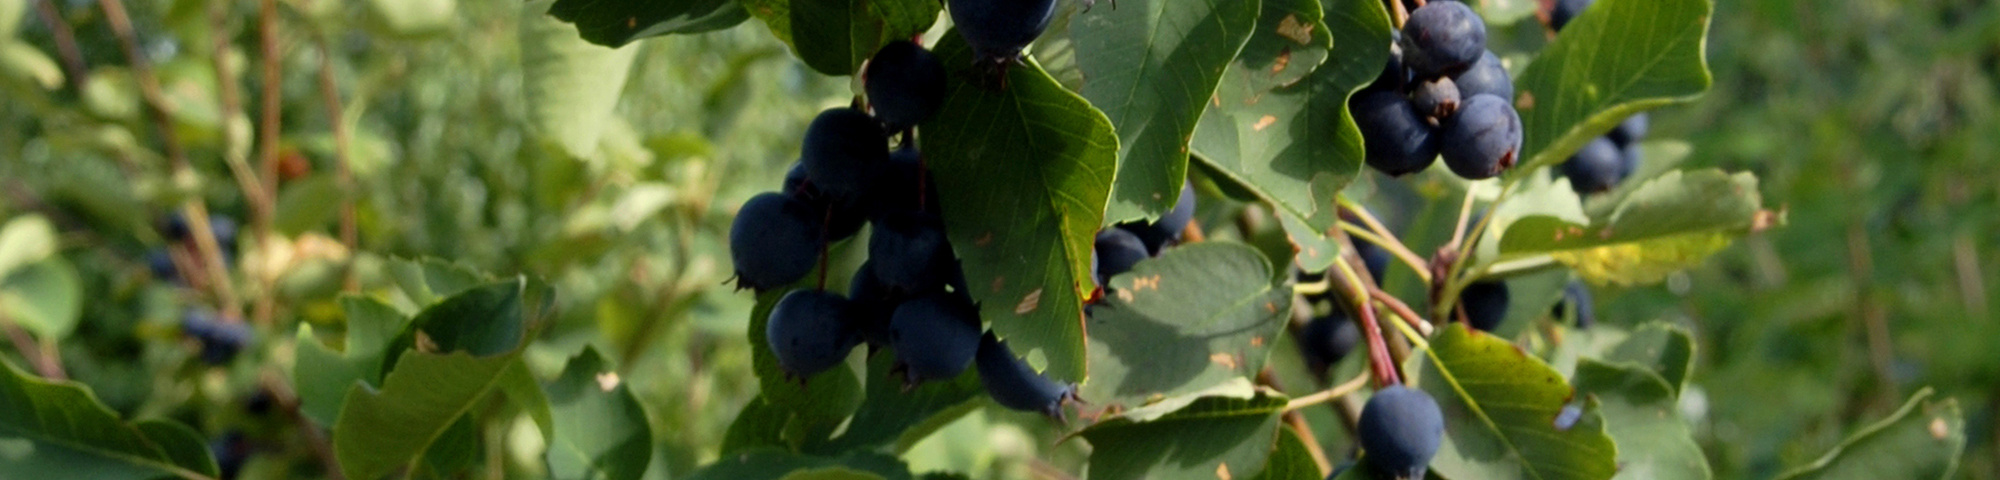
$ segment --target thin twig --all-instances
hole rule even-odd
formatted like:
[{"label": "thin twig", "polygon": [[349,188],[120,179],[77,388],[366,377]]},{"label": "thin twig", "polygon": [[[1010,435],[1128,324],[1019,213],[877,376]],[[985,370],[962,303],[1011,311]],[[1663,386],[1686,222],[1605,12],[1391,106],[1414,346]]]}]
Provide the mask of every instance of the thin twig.
[{"label": "thin twig", "polygon": [[[244,151],[238,143],[242,138],[231,133],[230,123],[242,109],[240,89],[229,61],[232,35],[214,35],[212,61],[218,81],[218,96],[225,122],[223,157],[232,174],[253,212],[253,218],[260,218],[266,215],[265,211],[275,207],[266,201],[268,195],[243,155]],[[218,2],[210,7],[210,22],[211,32],[227,32],[228,3]]]},{"label": "thin twig", "polygon": [[1401,29],[1407,21],[1408,16],[1408,12],[1403,4],[1401,0],[1385,0],[1391,5],[1390,12],[1392,17],[1393,25],[1396,29]]},{"label": "thin twig", "polygon": [[[1338,270],[1347,289],[1343,292],[1360,321],[1363,335],[1368,344],[1369,365],[1379,386],[1402,384],[1400,376],[1396,369],[1394,357],[1390,353],[1374,310],[1367,301],[1368,297],[1363,287],[1359,276],[1344,256],[1335,256],[1334,270]],[[1329,270],[1327,277],[1334,278],[1333,272]]]},{"label": "thin twig", "polygon": [[1384,237],[1345,221],[1340,221],[1339,225],[1343,231],[1352,236],[1382,247],[1410,267],[1424,283],[1429,283],[1431,279],[1427,264],[1422,257],[1411,251],[1399,241],[1392,241],[1393,237]]},{"label": "thin twig", "polygon": [[69,84],[72,89],[80,94],[88,78],[88,69],[83,59],[71,28],[62,17],[60,12],[52,0],[37,0],[37,12],[40,20],[48,30],[54,42]]},{"label": "thin twig", "polygon": [[1394,314],[1402,319],[1423,336],[1429,336],[1434,330],[1433,325],[1415,312],[1404,302],[1378,287],[1369,287],[1369,294],[1375,301],[1389,308]]},{"label": "thin twig", "polygon": [[1351,379],[1347,381],[1322,391],[1295,398],[1289,401],[1283,411],[1293,411],[1328,402],[1359,390],[1364,386],[1369,378],[1369,372],[1361,372]]},{"label": "thin twig", "polygon": [[40,376],[53,380],[68,380],[67,374],[61,364],[60,356],[54,344],[39,342],[25,329],[5,318],[0,318],[0,325],[4,327],[9,338],[19,353],[30,362]]}]

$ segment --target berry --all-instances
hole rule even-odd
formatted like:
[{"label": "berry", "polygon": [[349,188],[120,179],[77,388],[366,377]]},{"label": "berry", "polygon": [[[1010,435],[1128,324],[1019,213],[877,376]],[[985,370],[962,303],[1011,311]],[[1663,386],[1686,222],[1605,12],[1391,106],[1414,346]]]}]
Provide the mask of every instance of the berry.
[{"label": "berry", "polygon": [[1582,282],[1573,280],[1565,286],[1562,298],[1555,306],[1552,313],[1556,317],[1561,318],[1570,305],[1575,305],[1575,310],[1574,316],[1576,329],[1586,329],[1595,323],[1594,302],[1591,292]]},{"label": "berry", "polygon": [[1362,448],[1370,465],[1380,474],[1393,478],[1423,479],[1429,463],[1441,444],[1444,427],[1442,415],[1437,402],[1427,393],[1400,385],[1391,385],[1378,391],[1367,401],[1357,422],[1356,428]]},{"label": "berry", "polygon": [[1396,91],[1402,89],[1409,79],[1409,72],[1404,63],[1402,48],[1393,41],[1400,39],[1401,31],[1392,31],[1392,41],[1389,51],[1389,56],[1383,70],[1373,82],[1367,87],[1373,90]]},{"label": "berry", "polygon": [[1336,307],[1327,315],[1314,318],[1307,323],[1300,333],[1300,345],[1304,354],[1311,364],[1317,365],[1316,369],[1324,369],[1338,362],[1358,344],[1359,338],[1358,328],[1343,309]]},{"label": "berry", "polygon": [[865,92],[877,118],[893,131],[913,127],[934,115],[942,104],[946,94],[946,73],[941,63],[930,51],[912,42],[900,40],[885,45],[875,53],[863,71]]},{"label": "berry", "polygon": [[1460,292],[1459,304],[1463,309],[1469,324],[1476,330],[1491,332],[1500,325],[1505,318],[1509,304],[1509,293],[1507,284],[1501,281],[1483,281],[1470,284]]},{"label": "berry", "polygon": [[910,293],[934,291],[943,287],[950,278],[953,254],[941,220],[934,216],[915,212],[905,212],[880,219],[875,222],[869,242],[869,258],[878,279],[896,291]]},{"label": "berry", "polygon": [[781,192],[807,205],[810,211],[818,213],[822,222],[828,222],[826,234],[829,241],[845,239],[851,237],[857,233],[866,220],[859,210],[850,206],[835,204],[836,199],[819,190],[808,180],[802,163],[794,163],[784,180]]},{"label": "berry", "polygon": [[890,345],[889,324],[891,316],[898,306],[907,299],[908,295],[897,292],[881,281],[874,272],[873,261],[867,261],[857,268],[850,281],[848,294],[850,301],[850,329],[867,342],[874,345]]},{"label": "berry", "polygon": [[1461,101],[1460,91],[1453,80],[1448,77],[1441,77],[1436,79],[1419,83],[1411,93],[1410,103],[1417,112],[1434,119],[1446,118],[1456,111]]},{"label": "berry", "polygon": [[1638,113],[1627,118],[1606,134],[1611,140],[1621,146],[1628,146],[1636,143],[1645,136],[1649,127],[1649,119],[1646,113]]},{"label": "berry", "polygon": [[982,384],[995,402],[1009,409],[1041,413],[1059,421],[1063,421],[1062,401],[1076,399],[1075,386],[1047,379],[1036,373],[1029,365],[1018,358],[993,333],[989,332],[981,337],[975,360],[975,364]]},{"label": "berry", "polygon": [[896,309],[890,323],[890,336],[896,351],[897,362],[906,375],[906,385],[913,386],[923,381],[954,378],[970,364],[978,348],[980,333],[979,309],[964,295],[939,292],[905,302]]},{"label": "berry", "polygon": [[207,365],[223,365],[229,363],[242,349],[250,344],[254,335],[247,325],[240,322],[230,322],[221,320],[212,312],[200,310],[188,310],[183,315],[181,326],[183,333],[196,339],[201,345],[200,358]]},{"label": "berry", "polygon": [[177,267],[174,263],[170,253],[164,249],[157,248],[147,252],[145,259],[149,270],[154,278],[162,280],[180,281],[177,271]]},{"label": "berry", "polygon": [[883,131],[873,118],[860,111],[849,108],[835,108],[824,111],[815,118],[806,130],[800,161],[811,185],[834,198],[830,203],[840,205],[851,205],[863,198],[888,159],[887,141]]},{"label": "berry", "polygon": [[1187,225],[1191,223],[1196,204],[1196,196],[1191,184],[1184,182],[1178,201],[1172,209],[1165,213],[1157,221],[1144,224],[1125,224],[1121,226],[1135,234],[1144,244],[1148,253],[1152,255],[1158,255],[1165,246],[1179,241]]},{"label": "berry", "polygon": [[1488,49],[1465,71],[1452,77],[1462,98],[1468,98],[1475,95],[1488,94],[1504,99],[1513,99],[1513,87],[1510,76],[1503,66],[1499,58]]},{"label": "berry", "polygon": [[1549,14],[1549,23],[1552,29],[1559,31],[1591,4],[1593,0],[1556,0]]},{"label": "berry", "polygon": [[1143,241],[1130,231],[1120,228],[1106,228],[1099,231],[1095,238],[1093,253],[1095,258],[1094,268],[1099,286],[1108,285],[1110,278],[1128,271],[1140,261],[1148,258],[1147,249]]},{"label": "berry", "polygon": [[210,441],[209,448],[216,462],[220,478],[225,479],[237,478],[241,469],[255,450],[255,446],[241,430],[230,430],[221,437]]},{"label": "berry", "polygon": [[821,248],[822,212],[814,212],[810,205],[789,196],[767,192],[753,197],[742,206],[733,222],[730,234],[730,251],[740,287],[763,291],[792,283],[802,278],[817,265]]},{"label": "berry", "polygon": [[1433,1],[1413,11],[1404,25],[1399,41],[1403,48],[1405,64],[1420,77],[1435,77],[1463,70],[1477,60],[1485,49],[1486,29],[1484,21],[1466,5],[1456,1]]},{"label": "berry", "polygon": [[1584,194],[1603,192],[1611,189],[1622,179],[1624,172],[1622,151],[1607,137],[1598,137],[1585,145],[1560,166],[1560,172],[1568,178],[1572,187],[1577,193]]},{"label": "berry", "polygon": [[1049,24],[1055,10],[1055,0],[948,0],[948,11],[956,28],[981,60],[995,60],[1009,63],[1020,55],[1020,50],[1035,40]]},{"label": "berry", "polygon": [[818,290],[797,290],[784,295],[770,312],[765,328],[766,340],[783,371],[795,377],[805,378],[834,367],[844,360],[851,349],[859,343],[859,338],[849,329],[852,302],[836,294]]},{"label": "berry", "polygon": [[1619,177],[1621,181],[1628,178],[1637,173],[1641,165],[1643,153],[1636,142],[1625,146],[1621,152],[1621,157]]},{"label": "berry", "polygon": [[1427,168],[1437,157],[1439,150],[1432,129],[1401,96],[1389,91],[1365,91],[1354,96],[1350,103],[1349,108],[1363,136],[1366,160],[1369,166],[1387,175],[1399,176],[1417,172]]},{"label": "berry", "polygon": [[[1495,177],[1515,164],[1522,141],[1522,125],[1518,114],[1512,106],[1500,97],[1482,94],[1467,98],[1456,113],[1444,122],[1439,141],[1445,163],[1454,173],[1465,179],[1475,180]],[[1432,4],[1454,3],[1441,1]]]}]

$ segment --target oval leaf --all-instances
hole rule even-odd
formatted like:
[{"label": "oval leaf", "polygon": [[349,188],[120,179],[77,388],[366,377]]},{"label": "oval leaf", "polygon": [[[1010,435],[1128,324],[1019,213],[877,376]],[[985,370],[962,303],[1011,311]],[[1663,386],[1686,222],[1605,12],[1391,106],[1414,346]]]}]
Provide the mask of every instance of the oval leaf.
[{"label": "oval leaf", "polygon": [[1927,388],[1918,392],[1896,412],[1880,422],[1866,427],[1844,440],[1819,460],[1781,475],[1780,480],[1861,479],[1903,478],[1908,479],[1950,479],[1965,448],[1966,438],[1964,419],[1955,398],[1931,401],[1932,391]]},{"label": "oval leaf", "polygon": [[1527,159],[1508,173],[1513,178],[1562,161],[1593,138],[1600,136],[1634,113],[1664,105],[1689,101],[1707,91],[1713,81],[1705,60],[1706,37],[1713,8],[1710,0],[1597,0],[1567,26],[1516,78],[1517,92],[1515,102],[1525,128],[1520,158]]},{"label": "oval leaf", "polygon": [[883,45],[893,40],[910,38],[925,31],[936,22],[942,3],[935,0],[812,0],[788,4],[791,45],[801,60],[815,70],[828,75],[840,76],[852,74]]},{"label": "oval leaf", "polygon": [[1136,406],[1154,398],[1176,396],[1203,390],[1233,379],[1252,378],[1263,368],[1264,360],[1290,315],[1291,288],[1273,282],[1272,268],[1261,253],[1245,245],[1213,242],[1187,245],[1171,249],[1159,258],[1142,261],[1131,271],[1113,278],[1104,303],[1092,306],[1089,318],[1091,380],[1082,386],[1081,397],[1095,404]]},{"label": "oval leaf", "polygon": [[1201,397],[1172,412],[1154,419],[1122,414],[1091,426],[1077,433],[1092,444],[1087,477],[1095,479],[1160,478],[1229,478],[1253,475],[1263,470],[1274,444],[1279,415],[1288,401],[1283,396],[1261,391],[1247,398],[1216,396]]},{"label": "oval leaf", "polygon": [[[1570,480],[1601,480],[1611,478],[1618,468],[1615,459],[1617,450],[1592,402],[1572,405],[1573,390],[1553,368],[1497,337],[1469,330],[1462,324],[1454,323],[1440,330],[1422,355],[1413,355],[1405,369],[1410,382],[1436,398],[1445,416],[1447,437],[1431,464],[1431,470],[1447,478]],[[1565,408],[1581,408],[1581,414],[1567,425],[1559,426],[1557,420]]]}]

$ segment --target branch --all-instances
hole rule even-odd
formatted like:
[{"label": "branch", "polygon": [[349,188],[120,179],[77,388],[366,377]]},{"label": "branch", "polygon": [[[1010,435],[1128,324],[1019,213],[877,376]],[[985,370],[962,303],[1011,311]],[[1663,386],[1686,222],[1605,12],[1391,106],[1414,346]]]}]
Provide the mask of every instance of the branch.
[{"label": "branch", "polygon": [[83,59],[71,29],[52,0],[37,0],[37,11],[39,19],[49,31],[65,71],[70,87],[80,95],[88,78],[88,69]]},{"label": "branch", "polygon": [[0,325],[3,325],[10,340],[20,354],[30,362],[40,376],[53,380],[68,380],[67,374],[61,364],[59,352],[53,342],[39,342],[23,328],[7,319],[0,317]]}]

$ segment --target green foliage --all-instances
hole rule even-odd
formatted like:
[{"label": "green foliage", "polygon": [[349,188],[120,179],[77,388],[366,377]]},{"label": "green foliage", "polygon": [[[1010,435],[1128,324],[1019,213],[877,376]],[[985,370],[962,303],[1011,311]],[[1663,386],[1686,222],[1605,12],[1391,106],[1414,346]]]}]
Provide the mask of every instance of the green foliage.
[{"label": "green foliage", "polygon": [[127,422],[97,400],[86,387],[70,382],[54,382],[38,379],[6,362],[0,384],[0,430],[0,439],[24,440],[0,456],[0,472],[9,477],[30,477],[60,471],[82,477],[143,480],[166,476],[196,479],[217,477],[216,465],[195,433],[175,423],[155,421]]},{"label": "green foliage", "polygon": [[1714,6],[1709,0],[1597,0],[1562,31],[1525,69],[1517,73],[1515,103],[1525,126],[1520,165],[1508,175],[1513,178],[1560,162],[1591,139],[1604,133],[1628,116],[1654,107],[1693,100],[1713,83],[1706,61],[1705,44]]},{"label": "green foliage", "polygon": [[[1616,473],[1619,448],[1606,433],[1606,420],[1600,416],[1598,401],[1581,400],[1556,371],[1501,339],[1455,324],[1442,328],[1420,356],[1414,354],[1405,369],[1411,377],[1409,381],[1439,401],[1451,440],[1444,443],[1431,465],[1432,470],[1450,478],[1607,478]],[[1568,423],[1557,420],[1565,408],[1579,409]]]},{"label": "green foliage", "polygon": [[1183,247],[1138,264],[1132,271],[1112,279],[1105,302],[1094,306],[1085,326],[1090,335],[1091,381],[1082,387],[1081,396],[1097,404],[1138,406],[1152,399],[1190,394],[1231,380],[1256,377],[1291,312],[1288,282],[1276,280],[1267,260],[1255,250],[1241,245],[1202,244]]},{"label": "green foliage", "polygon": [[651,458],[652,437],[642,405],[596,350],[588,347],[570,360],[557,380],[542,386],[550,403],[554,434],[547,456],[551,476],[559,478],[599,478],[607,480],[627,480],[641,478]]},{"label": "green foliage", "polygon": [[1088,472],[1091,478],[1170,478],[1250,476],[1263,471],[1273,448],[1278,429],[1278,414],[1286,404],[1285,397],[1264,392],[1250,392],[1246,384],[1237,384],[1244,388],[1232,388],[1183,402],[1165,402],[1132,410],[1098,422],[1077,434],[1093,445]]},{"label": "green foliage", "polygon": [[1931,402],[1932,390],[1924,389],[1919,391],[1892,415],[1853,434],[1818,460],[1781,475],[1780,479],[1825,479],[1876,478],[1893,475],[1909,478],[1952,478],[1966,441],[1965,424],[1956,402],[1950,398]]}]

